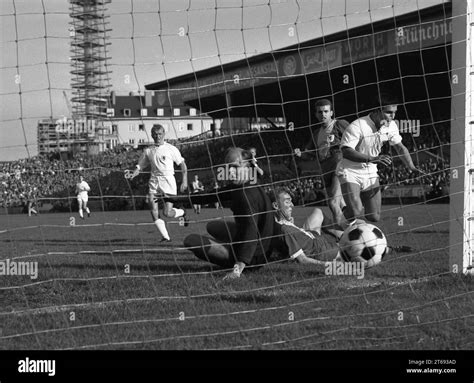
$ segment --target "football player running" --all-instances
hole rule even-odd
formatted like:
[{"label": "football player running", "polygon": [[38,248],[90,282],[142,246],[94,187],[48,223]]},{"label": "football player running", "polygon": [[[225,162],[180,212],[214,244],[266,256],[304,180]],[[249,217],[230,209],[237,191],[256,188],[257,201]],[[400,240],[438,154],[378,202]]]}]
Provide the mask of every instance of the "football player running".
[{"label": "football player running", "polygon": [[[180,187],[180,192],[184,193],[188,187],[187,168],[185,161],[180,152],[175,146],[165,142],[165,130],[162,125],[154,124],[151,130],[151,135],[155,144],[145,149],[134,171],[128,178],[132,179],[139,175],[139,173],[149,167],[151,168],[151,173],[148,185],[149,185],[148,201],[153,221],[158,230],[162,236],[161,242],[170,242],[171,240],[165,222],[160,215],[158,202],[164,195],[177,196],[177,186],[174,174],[174,164],[180,167],[182,175],[182,181]],[[169,218],[181,218],[184,222],[184,226],[188,226],[188,221],[185,210],[174,208],[171,201],[164,202],[163,215]]]}]

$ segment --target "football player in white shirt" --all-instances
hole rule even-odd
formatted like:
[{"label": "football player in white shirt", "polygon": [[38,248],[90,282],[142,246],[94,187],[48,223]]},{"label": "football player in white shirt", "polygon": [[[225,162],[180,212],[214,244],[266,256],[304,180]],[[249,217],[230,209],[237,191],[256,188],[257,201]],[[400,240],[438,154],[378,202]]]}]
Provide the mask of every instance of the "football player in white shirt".
[{"label": "football player in white shirt", "polygon": [[86,181],[85,181],[83,175],[78,178],[80,179],[79,183],[76,184],[76,188],[77,198],[79,210],[79,214],[82,219],[84,219],[83,211],[84,209],[90,218],[91,213],[88,207],[87,208],[88,198],[88,192],[90,191],[90,187]]},{"label": "football player in white shirt", "polygon": [[[167,242],[171,241],[165,222],[160,216],[157,198],[166,195],[177,196],[177,186],[174,174],[174,164],[180,166],[182,174],[182,182],[180,186],[180,190],[183,194],[188,187],[187,172],[187,167],[184,159],[176,147],[164,141],[165,135],[165,130],[163,126],[156,124],[152,126],[151,135],[156,144],[145,149],[134,171],[128,178],[132,179],[137,176],[141,171],[150,166],[151,168],[151,175],[149,181],[149,190],[148,201],[154,223],[158,230],[162,236],[161,242]],[[181,218],[184,222],[184,226],[188,226],[188,222],[185,211],[182,209],[173,208],[173,202],[164,202],[163,216],[171,218]]]},{"label": "football player in white shirt", "polygon": [[339,163],[336,172],[339,178],[343,195],[347,206],[345,216],[349,221],[358,218],[364,218],[375,223],[380,220],[381,204],[381,196],[377,165],[387,166],[392,163],[392,158],[387,155],[380,154],[383,145],[387,142],[396,150],[400,158],[408,169],[419,174],[424,174],[413,163],[408,149],[404,146],[397,126],[394,120],[397,109],[397,103],[392,99],[388,98],[382,101],[381,107],[373,111],[368,115],[354,121],[346,128],[340,142],[343,158]]}]

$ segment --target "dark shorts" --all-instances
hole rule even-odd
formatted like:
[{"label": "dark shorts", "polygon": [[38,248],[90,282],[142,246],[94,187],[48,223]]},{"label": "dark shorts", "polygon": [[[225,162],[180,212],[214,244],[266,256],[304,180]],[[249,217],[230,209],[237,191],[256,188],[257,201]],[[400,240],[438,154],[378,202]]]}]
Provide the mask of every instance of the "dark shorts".
[{"label": "dark shorts", "polygon": [[313,241],[313,249],[316,259],[323,261],[330,261],[334,259],[337,255],[339,251],[339,249],[336,238],[329,234],[322,232],[322,234],[318,234],[316,231],[311,231],[315,237]]}]

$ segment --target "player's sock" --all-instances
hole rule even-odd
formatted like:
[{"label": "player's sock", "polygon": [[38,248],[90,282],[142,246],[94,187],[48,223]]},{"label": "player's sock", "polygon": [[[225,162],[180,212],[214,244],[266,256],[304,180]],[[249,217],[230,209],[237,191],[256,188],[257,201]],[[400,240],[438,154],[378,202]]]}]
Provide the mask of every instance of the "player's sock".
[{"label": "player's sock", "polygon": [[159,218],[155,221],[154,222],[158,230],[163,237],[164,238],[168,240],[170,239],[170,237],[166,228],[166,226],[165,221]]},{"label": "player's sock", "polygon": [[181,217],[185,215],[185,211],[182,209],[172,208],[175,213],[175,216],[173,217],[177,218]]},{"label": "player's sock", "polygon": [[83,218],[84,218],[82,209],[80,209],[79,212],[80,217]]},{"label": "player's sock", "polygon": [[91,213],[89,209],[90,208],[86,208],[86,211],[88,215],[89,218]]}]

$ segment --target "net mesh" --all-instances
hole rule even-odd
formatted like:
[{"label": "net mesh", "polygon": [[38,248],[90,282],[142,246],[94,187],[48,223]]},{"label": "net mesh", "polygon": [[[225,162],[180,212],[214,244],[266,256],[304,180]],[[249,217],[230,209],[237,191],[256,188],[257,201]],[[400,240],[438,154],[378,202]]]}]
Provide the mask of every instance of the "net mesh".
[{"label": "net mesh", "polygon": [[[450,114],[452,86],[451,50],[453,25],[450,2],[386,0],[368,1],[115,1],[108,4],[110,57],[106,65],[114,95],[109,97],[108,117],[99,121],[113,139],[101,141],[105,150],[89,156],[73,145],[69,126],[71,85],[71,22],[69,5],[46,0],[31,2],[14,0],[1,3],[2,37],[1,87],[2,175],[1,277],[0,344],[3,349],[469,349],[474,344],[470,330],[473,314],[472,279],[452,274],[448,267],[449,203],[450,123],[461,116]],[[400,99],[396,119],[401,136],[415,164],[425,175],[409,172],[393,148],[383,148],[394,159],[390,166],[379,169],[383,201],[379,226],[390,244],[410,246],[411,251],[391,253],[382,263],[357,275],[274,259],[264,267],[252,267],[234,282],[222,281],[228,271],[197,259],[182,243],[191,234],[207,235],[210,222],[234,220],[227,203],[204,205],[199,215],[186,203],[190,226],[175,218],[165,219],[173,242],[163,244],[148,211],[147,196],[150,173],[146,170],[133,180],[125,177],[141,158],[143,146],[152,142],[150,131],[153,122],[166,126],[166,135],[186,159],[190,184],[197,173],[208,195],[214,192],[228,147],[256,148],[258,165],[263,169],[258,185],[270,195],[279,185],[287,188],[293,200],[295,223],[300,227],[316,207],[329,214],[325,171],[318,165],[316,148],[307,145],[316,140],[315,100],[326,98],[332,101],[336,118],[350,122],[369,113],[387,91]],[[78,214],[76,186],[80,174],[88,183],[90,216]],[[46,153],[38,154],[40,140],[50,143]],[[88,134],[88,126],[73,127],[75,134]],[[65,148],[77,152],[69,157],[59,151]],[[179,188],[182,174],[176,173]],[[166,109],[160,119],[158,108]]]}]

